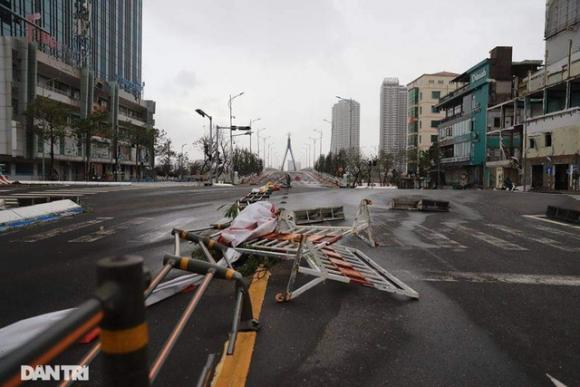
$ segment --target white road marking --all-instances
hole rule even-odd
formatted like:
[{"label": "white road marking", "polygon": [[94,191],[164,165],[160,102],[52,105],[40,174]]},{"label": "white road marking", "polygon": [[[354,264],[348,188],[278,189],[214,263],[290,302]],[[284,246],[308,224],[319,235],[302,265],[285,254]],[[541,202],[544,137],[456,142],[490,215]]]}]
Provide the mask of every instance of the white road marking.
[{"label": "white road marking", "polygon": [[90,226],[101,223],[105,221],[113,219],[112,217],[101,217],[95,219],[69,225],[62,227],[56,228],[46,232],[30,236],[22,240],[14,240],[11,242],[24,242],[31,243],[47,239],[73,231]]},{"label": "white road marking", "polygon": [[523,231],[514,229],[503,225],[495,224],[488,224],[486,225],[492,228],[498,229],[506,233],[517,236],[530,241],[535,242],[549,246],[553,248],[569,252],[575,252],[580,251],[580,248],[570,247],[565,246],[560,242],[556,240],[548,238],[535,236],[529,234]]},{"label": "white road marking", "polygon": [[131,226],[139,225],[146,222],[152,218],[136,218],[116,225],[109,228],[103,228],[95,232],[70,240],[68,242],[75,243],[88,243],[96,241],[116,233],[116,232],[127,229]]},{"label": "white road marking", "polygon": [[541,221],[554,224],[561,226],[572,228],[580,230],[580,226],[578,226],[571,224],[554,220],[550,219],[549,219],[544,215],[524,215],[522,216],[527,218]]},{"label": "white road marking", "polygon": [[554,228],[544,226],[540,225],[536,225],[533,227],[544,232],[565,237],[569,237],[573,239],[580,240],[580,234],[576,234],[572,233],[562,230]]},{"label": "white road marking", "polygon": [[567,385],[566,385],[555,378],[549,374],[546,374],[546,375],[554,385],[556,387],[567,387]]},{"label": "white road marking", "polygon": [[493,246],[504,250],[517,251],[528,251],[528,249],[503,239],[473,229],[459,224],[444,223],[449,227],[453,228],[466,234],[483,241]]},{"label": "white road marking", "polygon": [[415,278],[417,279],[432,282],[464,282],[487,283],[504,283],[513,284],[536,285],[559,286],[580,286],[580,276],[539,275],[529,274],[497,273],[454,272],[430,272]]},{"label": "white road marking", "polygon": [[187,229],[187,225],[193,222],[196,219],[193,217],[181,217],[183,218],[178,218],[168,223],[159,226],[157,231],[150,232],[143,235],[137,239],[128,242],[141,243],[153,243],[158,242],[165,239],[172,239],[170,231],[174,228],[180,228]]},{"label": "white road marking", "polygon": [[443,248],[448,248],[456,250],[462,250],[467,249],[467,247],[454,240],[453,240],[442,234],[434,230],[421,225],[415,225],[415,232],[419,235],[435,243],[438,247]]}]

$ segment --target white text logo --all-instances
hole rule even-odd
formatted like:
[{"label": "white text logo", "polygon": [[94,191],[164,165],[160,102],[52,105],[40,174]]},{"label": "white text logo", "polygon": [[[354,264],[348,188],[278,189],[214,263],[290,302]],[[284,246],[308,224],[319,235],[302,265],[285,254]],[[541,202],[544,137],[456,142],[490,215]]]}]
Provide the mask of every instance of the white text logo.
[{"label": "white text logo", "polygon": [[58,365],[54,366],[44,365],[39,365],[34,367],[26,365],[22,365],[21,368],[21,381],[58,381],[62,380],[67,381],[89,381],[89,370],[88,366],[66,365]]}]

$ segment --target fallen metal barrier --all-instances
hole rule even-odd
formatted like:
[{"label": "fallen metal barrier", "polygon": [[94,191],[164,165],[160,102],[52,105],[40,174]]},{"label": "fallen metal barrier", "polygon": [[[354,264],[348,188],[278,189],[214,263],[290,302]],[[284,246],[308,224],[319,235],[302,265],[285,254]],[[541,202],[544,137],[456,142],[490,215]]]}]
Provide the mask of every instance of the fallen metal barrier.
[{"label": "fallen metal barrier", "polygon": [[398,210],[412,210],[428,212],[448,212],[450,207],[448,201],[442,201],[426,199],[400,198],[394,198],[391,203],[391,209]]},{"label": "fallen metal barrier", "polygon": [[[308,253],[303,255],[298,252],[294,261],[286,292],[276,294],[276,301],[283,302],[292,300],[321,283],[327,280],[348,284],[356,284],[387,292],[401,295],[415,299],[419,299],[419,294],[392,274],[377,264],[360,250],[337,245],[327,246],[318,249],[310,249]],[[295,289],[298,272],[315,278]],[[306,262],[306,266],[301,266],[302,261]]]},{"label": "fallen metal barrier", "polygon": [[324,221],[345,220],[344,210],[342,206],[338,206],[336,207],[323,207],[310,209],[294,210],[294,220],[297,225],[317,223],[326,222]]},{"label": "fallen metal barrier", "polygon": [[576,224],[580,224],[580,210],[576,210],[558,207],[552,206],[548,206],[546,212],[546,217],[552,219],[566,222]]},{"label": "fallen metal barrier", "polygon": [[[173,233],[181,239],[204,244],[211,248],[220,250],[225,253],[230,248],[239,253],[280,259],[294,262],[285,293],[278,293],[276,300],[280,302],[292,300],[326,280],[369,287],[377,290],[406,296],[415,299],[419,297],[418,293],[375,262],[359,250],[335,244],[347,235],[357,235],[374,247],[375,245],[370,229],[370,213],[368,207],[372,202],[364,198],[360,204],[352,227],[296,225],[293,216],[280,213],[278,228],[273,232],[247,241],[236,247],[230,247],[216,240],[217,235],[207,237],[192,231],[174,229]],[[296,279],[299,274],[316,277],[295,289]]]},{"label": "fallen metal barrier", "polygon": [[449,212],[449,201],[440,201],[427,199],[423,199],[418,202],[417,208],[419,211],[442,212]]}]

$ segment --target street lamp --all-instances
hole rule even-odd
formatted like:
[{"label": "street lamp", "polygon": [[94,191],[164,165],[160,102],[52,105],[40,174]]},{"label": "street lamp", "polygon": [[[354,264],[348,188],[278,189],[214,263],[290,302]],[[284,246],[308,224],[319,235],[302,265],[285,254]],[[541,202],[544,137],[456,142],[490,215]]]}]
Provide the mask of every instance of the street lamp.
[{"label": "street lamp", "polygon": [[331,128],[331,140],[329,146],[329,152],[332,152],[332,140],[334,137],[334,128],[333,123],[329,120],[324,118],[323,121],[329,124],[330,124]]},{"label": "street lamp", "polygon": [[350,99],[346,99],[339,96],[336,96],[337,99],[347,101],[349,102],[349,111],[350,115],[349,116],[349,149],[352,149],[352,103],[352,98]]},{"label": "street lamp", "polygon": [[312,150],[312,163],[313,169],[316,159],[316,143],[317,139],[313,137],[309,137],[309,139],[313,141]]},{"label": "street lamp", "polygon": [[[240,93],[232,97],[231,93],[229,96],[229,102],[228,104],[229,108],[229,112],[230,134],[230,152],[232,157],[233,157],[233,136],[232,129],[233,131],[232,124],[233,115],[232,112],[232,101],[236,98],[241,97],[244,93],[245,92],[240,92]],[[232,184],[234,183],[234,171],[235,167],[233,164],[233,160],[232,158],[231,172],[230,176]]]},{"label": "street lamp", "polygon": [[[252,123],[261,120],[261,118],[257,118],[255,119],[251,119],[249,123],[250,128],[252,127]],[[250,154],[252,151],[252,144],[251,133],[250,136]]]},{"label": "street lamp", "polygon": [[320,134],[319,143],[319,156],[322,156],[322,149],[323,131],[320,129],[314,129],[314,131]]},{"label": "street lamp", "polygon": [[259,148],[260,143],[260,139],[259,134],[267,128],[261,128],[256,131],[257,139],[257,149],[258,159],[260,156],[260,146]]},{"label": "street lamp", "polygon": [[[208,115],[204,111],[200,109],[196,109],[195,111],[200,115],[205,118],[206,116],[209,120],[210,126],[209,128],[210,138],[209,137],[210,159],[209,180],[209,185],[213,185],[213,178],[212,174],[213,164],[213,155],[214,151],[213,147],[212,122],[212,116]],[[217,149],[219,138],[219,137],[216,132],[216,147]]]}]

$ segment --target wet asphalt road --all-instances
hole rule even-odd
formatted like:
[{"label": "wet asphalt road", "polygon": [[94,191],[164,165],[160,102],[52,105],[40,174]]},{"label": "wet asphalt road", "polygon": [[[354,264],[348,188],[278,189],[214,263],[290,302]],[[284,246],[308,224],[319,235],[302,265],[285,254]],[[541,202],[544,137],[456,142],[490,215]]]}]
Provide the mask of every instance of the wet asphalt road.
[{"label": "wet asphalt road", "polygon": [[[261,325],[247,383],[252,386],[291,385],[396,385],[476,385],[551,386],[547,373],[569,386],[580,384],[580,328],[580,230],[523,216],[543,213],[547,204],[578,206],[579,201],[565,195],[470,191],[364,191],[294,188],[286,201],[288,208],[345,205],[348,224],[361,197],[373,198],[373,231],[380,247],[372,249],[354,237],[342,242],[360,249],[422,294],[416,302],[371,289],[326,282],[290,303],[276,304],[273,296],[284,288],[290,267],[285,262],[274,267],[262,312]],[[221,216],[215,209],[246,193],[249,187],[225,188],[171,187],[114,191],[82,197],[88,213],[0,236],[2,259],[0,294],[0,327],[30,316],[75,306],[89,295],[95,284],[95,263],[100,257],[123,254],[139,254],[153,273],[160,268],[162,255],[172,250],[169,232],[173,227],[200,228]],[[159,386],[194,384],[209,353],[220,353],[230,327],[233,304],[233,286],[214,281],[158,379]],[[190,296],[181,294],[148,309],[151,336],[150,359],[157,352]],[[386,210],[392,197],[412,194],[450,200],[452,207],[451,213],[435,214]],[[78,344],[60,360],[65,364],[74,364],[88,347]],[[92,386],[101,382],[97,362],[91,375]],[[99,228],[112,231],[102,238]],[[483,279],[473,273],[493,273]],[[271,197],[277,203],[283,200],[280,194]],[[567,286],[561,286],[563,275],[568,279]]]}]

